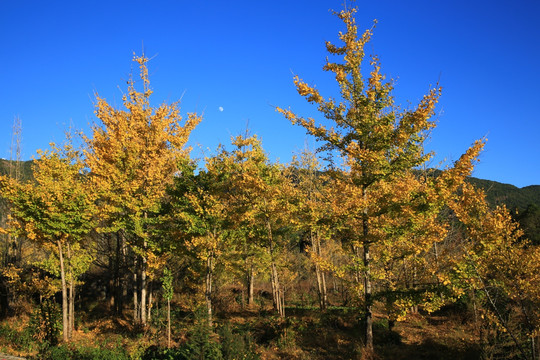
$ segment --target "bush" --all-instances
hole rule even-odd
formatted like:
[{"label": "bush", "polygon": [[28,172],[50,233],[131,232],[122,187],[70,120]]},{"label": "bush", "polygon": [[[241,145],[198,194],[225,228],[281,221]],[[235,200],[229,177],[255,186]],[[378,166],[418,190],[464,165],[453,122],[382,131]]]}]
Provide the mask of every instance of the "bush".
[{"label": "bush", "polygon": [[61,314],[59,306],[49,299],[43,301],[34,311],[30,319],[28,326],[28,331],[36,342],[45,347],[57,345],[61,327]]},{"label": "bush", "polygon": [[30,358],[28,359],[51,360],[69,360],[73,359],[82,360],[129,360],[130,358],[123,348],[111,349],[96,347],[76,347],[68,345],[62,345],[60,346],[49,347],[34,358]]},{"label": "bush", "polygon": [[221,351],[223,359],[228,360],[237,360],[241,359],[250,360],[255,360],[260,358],[255,349],[255,343],[249,331],[242,333],[233,331],[228,323],[219,328],[219,334],[221,338]]}]

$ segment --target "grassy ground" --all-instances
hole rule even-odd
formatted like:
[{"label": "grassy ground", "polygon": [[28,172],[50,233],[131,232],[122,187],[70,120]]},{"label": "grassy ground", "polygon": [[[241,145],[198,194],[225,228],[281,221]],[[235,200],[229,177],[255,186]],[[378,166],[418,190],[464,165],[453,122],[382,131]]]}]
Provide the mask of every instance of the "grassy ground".
[{"label": "grassy ground", "polygon": [[[215,323],[216,334],[203,335],[197,328],[201,323],[191,312],[177,306],[173,316],[173,347],[192,350],[203,346],[205,341],[224,353],[234,351],[252,351],[261,359],[356,359],[367,358],[366,354],[362,355],[362,330],[356,310],[351,308],[334,308],[323,314],[312,308],[287,308],[287,320],[281,321],[268,309],[240,310],[218,313]],[[378,359],[478,359],[480,355],[471,320],[452,311],[444,311],[433,315],[421,314],[410,315],[405,321],[397,323],[391,332],[388,328],[387,322],[380,314],[376,314],[374,330],[375,354],[371,357]],[[164,313],[156,311],[152,321],[152,326],[142,327],[133,326],[127,313],[124,317],[104,316],[107,310],[97,307],[79,315],[79,319],[72,343],[65,348],[71,351],[65,358],[76,356],[87,359],[109,358],[126,359],[148,358],[149,350],[166,347]],[[45,350],[36,342],[31,327],[31,315],[23,314],[4,320],[0,325],[0,352],[21,356],[41,358],[37,355]],[[231,346],[231,342],[241,341],[243,348],[230,350],[224,349]]]}]

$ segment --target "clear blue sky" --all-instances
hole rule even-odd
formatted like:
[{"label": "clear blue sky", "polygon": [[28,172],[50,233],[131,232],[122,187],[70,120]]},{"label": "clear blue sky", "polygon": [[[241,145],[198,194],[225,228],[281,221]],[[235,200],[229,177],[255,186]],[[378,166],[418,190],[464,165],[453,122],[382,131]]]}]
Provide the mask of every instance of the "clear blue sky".
[{"label": "clear blue sky", "polygon": [[[183,95],[183,112],[204,111],[204,120],[193,134],[191,144],[214,150],[218,143],[229,144],[229,137],[244,130],[248,121],[251,131],[260,135],[271,158],[286,162],[308,142],[313,147],[302,128],[293,126],[275,112],[273,106],[290,107],[299,114],[318,115],[296,92],[292,81],[293,73],[319,88],[325,96],[334,94],[335,88],[331,75],[321,70],[326,55],[323,41],[335,41],[342,24],[328,9],[342,9],[343,0],[201,1],[19,1],[0,1],[0,157],[9,158],[11,128],[14,116],[20,116],[23,124],[23,158],[30,159],[38,148],[47,148],[50,141],[62,142],[63,132],[70,123],[86,132],[94,120],[93,107],[95,91],[117,106],[121,106],[121,94],[132,67],[132,53],[141,53],[142,43],[147,56],[155,58],[149,63],[154,104],[178,99]],[[396,96],[400,104],[416,103],[439,78],[444,91],[438,110],[438,124],[427,146],[438,153],[433,165],[442,160],[455,161],[475,139],[488,136],[488,143],[473,176],[520,186],[540,184],[540,116],[537,109],[540,99],[540,1],[454,1],[382,0],[378,1],[357,1],[359,29],[370,27],[375,17],[379,22],[368,49],[380,55],[384,72],[396,80]]]}]

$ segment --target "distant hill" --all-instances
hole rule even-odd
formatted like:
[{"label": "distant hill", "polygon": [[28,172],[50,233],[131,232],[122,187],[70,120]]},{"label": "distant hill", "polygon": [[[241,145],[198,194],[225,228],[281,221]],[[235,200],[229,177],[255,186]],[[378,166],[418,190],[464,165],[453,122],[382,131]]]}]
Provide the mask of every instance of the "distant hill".
[{"label": "distant hill", "polygon": [[[33,179],[32,173],[32,169],[33,159],[28,161],[21,161],[20,163],[21,179],[24,180]],[[16,164],[16,161],[8,160],[4,159],[0,159],[0,175],[9,175]]]},{"label": "distant hill", "polygon": [[540,206],[540,185],[533,185],[521,188],[509,184],[505,184],[494,181],[479,179],[472,177],[467,180],[477,187],[482,188],[485,192],[489,203],[493,205],[500,205],[505,204],[509,210],[514,211],[515,209],[522,210],[526,209],[529,205],[534,204]]}]

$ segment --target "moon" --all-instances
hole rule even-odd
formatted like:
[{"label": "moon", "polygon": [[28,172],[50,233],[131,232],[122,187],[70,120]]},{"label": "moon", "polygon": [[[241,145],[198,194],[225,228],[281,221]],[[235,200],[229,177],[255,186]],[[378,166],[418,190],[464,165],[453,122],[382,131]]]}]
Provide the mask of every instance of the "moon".
[{"label": "moon", "polygon": [[224,108],[220,106],[218,109],[221,113],[222,112],[224,111]]}]

